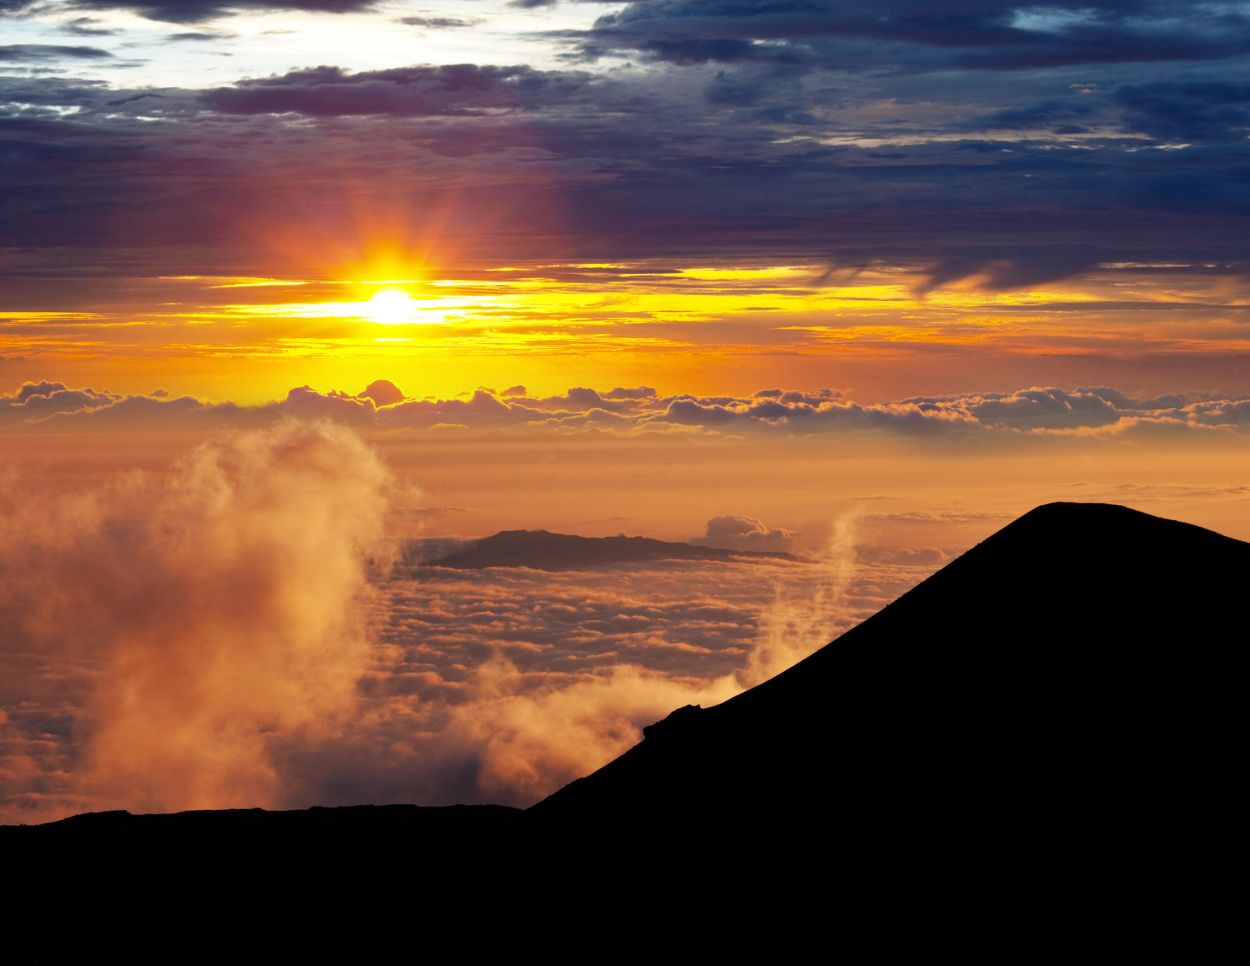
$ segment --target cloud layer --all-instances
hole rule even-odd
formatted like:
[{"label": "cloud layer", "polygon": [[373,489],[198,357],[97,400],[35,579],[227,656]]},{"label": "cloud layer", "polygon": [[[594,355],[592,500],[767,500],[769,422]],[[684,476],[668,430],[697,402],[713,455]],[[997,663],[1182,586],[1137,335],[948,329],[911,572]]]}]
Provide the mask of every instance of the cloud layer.
[{"label": "cloud layer", "polygon": [[552,573],[510,567],[472,573],[398,563],[392,571],[383,535],[391,478],[374,453],[349,431],[325,422],[285,422],[272,429],[245,431],[196,450],[162,475],[124,477],[104,486],[34,494],[7,480],[4,518],[0,709],[0,819],[32,821],[107,806],[143,809],[395,801],[434,803],[493,800],[525,805],[638,741],[642,727],[687,703],[713,704],[781,670],[872,612],[933,569],[931,560],[876,560],[855,551],[855,517],[838,520],[829,549],[817,561],[667,562]]},{"label": "cloud layer", "polygon": [[1234,4],[1198,4],[1148,0],[1089,2],[1084,0],[988,2],[982,3],[887,0],[868,6],[849,0],[639,0],[599,19],[581,42],[587,57],[614,52],[637,52],[652,59],[680,64],[753,62],[838,71],[892,66],[913,71],[947,70],[1014,71],[1082,64],[1218,60],[1245,54],[1250,47],[1250,13]]},{"label": "cloud layer", "polygon": [[[281,224],[325,238],[352,239],[364,210],[402,212],[414,238],[432,237],[462,265],[684,257],[694,264],[732,257],[828,263],[848,271],[873,263],[926,274],[929,291],[966,279],[998,291],[1072,277],[1108,263],[1185,263],[1200,271],[1247,277],[1240,223],[1250,202],[1245,180],[1250,19],[1244,5],[1149,2],[968,3],[640,0],[577,29],[523,31],[538,64],[493,58],[485,38],[476,47],[478,62],[422,63],[419,44],[406,59],[361,69],[334,62],[332,47],[293,69],[287,57],[212,86],[134,85],[127,68],[85,80],[72,72],[86,61],[102,72],[114,49],[58,45],[65,19],[25,19],[31,42],[0,49],[7,62],[62,63],[63,74],[17,73],[0,78],[0,181],[16,189],[4,199],[0,244],[79,249],[89,275],[102,256],[89,250],[103,238],[125,246],[147,272],[171,275],[188,258],[204,273],[275,267],[273,245],[239,246]],[[354,0],[144,4],[121,0],[80,0],[63,10],[127,10],[177,24],[273,10],[370,12],[371,4]],[[257,57],[246,38],[201,34],[206,50]],[[433,12],[421,26],[457,27],[457,38],[498,28]],[[380,9],[373,29],[386,40],[397,25]]]},{"label": "cloud layer", "polygon": [[[916,438],[959,436],[978,438],[1115,435],[1148,432],[1241,434],[1250,430],[1250,397],[1216,398],[1192,392],[1136,399],[1110,387],[1075,388],[1037,387],[1006,393],[967,393],[866,404],[847,399],[838,391],[762,390],[748,396],[661,395],[649,387],[619,388],[603,392],[580,386],[557,396],[532,397],[519,385],[502,392],[481,388],[460,398],[408,398],[391,382],[379,379],[359,394],[297,386],[281,401],[254,406],[161,395],[125,395],[53,382],[25,383],[10,395],[0,396],[0,427],[61,431],[89,425],[146,428],[214,429],[270,424],[283,418],[326,419],[363,429],[422,432],[603,433],[625,435],[668,433],[798,435],[836,433],[880,433]],[[713,546],[753,549],[745,544],[785,543],[784,531],[752,534],[757,521],[726,518],[704,537]]]},{"label": "cloud layer", "polygon": [[[247,11],[261,11],[284,10],[321,13],[345,13],[367,10],[375,6],[377,0],[72,0],[61,5],[70,9],[102,11],[121,10],[132,11],[152,20],[178,24],[203,22]],[[20,9],[31,4],[17,0],[16,7]]]}]

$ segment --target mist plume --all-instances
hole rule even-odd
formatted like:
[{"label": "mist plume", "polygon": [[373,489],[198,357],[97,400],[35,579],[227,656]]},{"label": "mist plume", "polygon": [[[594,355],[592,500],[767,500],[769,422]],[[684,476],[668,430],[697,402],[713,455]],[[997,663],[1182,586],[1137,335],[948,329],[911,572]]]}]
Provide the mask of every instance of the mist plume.
[{"label": "mist plume", "polygon": [[65,494],[30,494],[6,488],[0,605],[6,619],[5,650],[33,650],[48,660],[80,660],[95,668],[93,684],[78,721],[80,734],[79,791],[91,805],[150,810],[273,804],[280,800],[280,780],[269,755],[274,738],[324,731],[353,711],[357,680],[370,658],[362,599],[369,593],[368,564],[381,553],[389,474],[377,456],[351,432],[327,423],[288,422],[200,446],[161,477],[132,474],[104,487]]}]

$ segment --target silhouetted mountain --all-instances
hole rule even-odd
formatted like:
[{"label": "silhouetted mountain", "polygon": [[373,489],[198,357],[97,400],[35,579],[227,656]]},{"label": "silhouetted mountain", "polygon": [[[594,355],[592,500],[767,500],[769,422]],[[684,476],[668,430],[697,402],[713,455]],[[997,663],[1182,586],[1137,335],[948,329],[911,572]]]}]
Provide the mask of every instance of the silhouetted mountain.
[{"label": "silhouetted mountain", "polygon": [[170,814],[133,815],[125,810],[85,814],[37,826],[4,828],[5,836],[14,835],[11,845],[23,844],[34,850],[50,845],[60,862],[115,866],[145,856],[156,862],[169,853],[185,859],[206,862],[245,846],[252,860],[270,861],[289,870],[293,864],[312,868],[349,858],[366,862],[403,859],[422,862],[448,858],[512,832],[523,813],[518,809],[494,805],[431,807],[407,805],[362,806],[273,811],[256,808],[190,811]]},{"label": "silhouetted mountain", "polygon": [[545,570],[579,569],[618,563],[633,563],[666,560],[693,560],[724,561],[745,559],[772,559],[797,560],[796,556],[786,553],[730,550],[638,537],[615,536],[598,538],[552,533],[545,530],[518,530],[500,532],[477,541],[468,547],[432,561],[430,565],[462,569],[476,569],[488,567],[527,567]]},{"label": "silhouetted mountain", "polygon": [[868,620],[784,673],[714,708],[684,708],[647,730],[644,741],[605,767],[555,793],[526,814],[559,837],[573,829],[611,828],[637,840],[702,848],[710,842],[748,854],[776,847],[821,855],[862,871],[928,863],[1001,876],[1003,863],[1049,869],[1064,862],[1118,873],[1172,861],[1179,850],[1203,846],[1230,832],[1234,762],[1239,760],[1245,587],[1250,576],[1250,544],[1110,504],[1051,504],[1034,510],[975,547]]},{"label": "silhouetted mountain", "polygon": [[[520,809],[489,805],[436,807],[371,805],[284,811],[233,809],[142,815],[116,811],[81,815],[38,826],[0,826],[0,850],[9,883],[10,913],[23,909],[38,922],[54,896],[58,913],[114,921],[188,922],[189,943],[236,942],[234,930],[281,935],[283,948],[310,949],[322,955],[349,930],[353,949],[374,941],[359,924],[380,918],[389,909],[388,919],[438,910],[443,928],[492,906],[499,891],[482,882],[484,871],[504,872],[504,857],[519,852],[524,814]],[[95,933],[74,918],[69,939],[95,942]],[[67,937],[42,932],[38,944],[60,948]],[[146,938],[136,935],[127,944],[142,950]],[[14,929],[24,918],[10,914]],[[229,915],[214,912],[219,904]]]},{"label": "silhouetted mountain", "polygon": [[647,729],[644,740],[619,758],[521,814],[502,809],[334,810],[132,818],[100,816],[33,828],[4,828],[0,842],[11,867],[58,869],[105,855],[115,862],[176,864],[189,855],[213,868],[322,854],[369,865],[393,842],[402,862],[420,855],[423,870],[453,868],[461,877],[544,869],[567,886],[631,875],[692,897],[686,876],[737,895],[836,884],[862,898],[912,889],[926,908],[966,905],[974,918],[986,908],[1055,902],[1109,903],[1192,880],[1205,856],[1226,854],[1239,822],[1245,587],[1250,571],[1250,544],[1116,506],[1054,503],[1034,510],[972,549],[874,616],[786,672],[714,708],[683,708]]}]

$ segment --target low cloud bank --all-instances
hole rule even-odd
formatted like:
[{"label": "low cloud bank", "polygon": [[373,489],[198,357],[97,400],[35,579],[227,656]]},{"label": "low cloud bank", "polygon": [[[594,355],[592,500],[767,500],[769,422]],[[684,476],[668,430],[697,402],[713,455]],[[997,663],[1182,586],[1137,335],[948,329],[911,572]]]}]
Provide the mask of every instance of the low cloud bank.
[{"label": "low cloud bank", "polygon": [[534,397],[517,385],[499,392],[483,387],[457,398],[410,398],[388,380],[376,380],[359,394],[301,386],[291,389],[283,400],[255,406],[206,401],[159,391],[146,395],[127,395],[53,382],[25,383],[12,394],[0,396],[0,428],[25,426],[51,430],[88,426],[203,429],[268,426],[284,418],[324,419],[358,428],[429,432],[510,432],[567,434],[594,431],[623,435],[646,433],[755,434],[805,434],[871,432],[914,437],[969,436],[1112,435],[1144,431],[1250,433],[1250,397],[1213,398],[1200,394],[1177,394],[1137,399],[1110,387],[1065,389],[1047,386],[1004,393],[967,393],[866,404],[847,399],[834,390],[763,390],[749,396],[660,395],[650,387],[618,388],[603,392],[578,386],[556,396]]},{"label": "low cloud bank", "polygon": [[923,567],[865,563],[856,555],[852,517],[836,524],[831,549],[817,562],[664,562],[555,574],[518,569],[473,573],[391,567],[387,525],[393,478],[373,450],[350,429],[325,421],[288,421],[200,446],[163,474],[132,474],[74,491],[34,491],[11,473],[1,491],[0,574],[0,822],[38,821],[105,807],[149,811],[238,806],[299,807],[320,803],[497,801],[525,805],[607,761],[639,739],[642,728],[683,704],[715,704],[787,667],[872,612],[925,574]]}]

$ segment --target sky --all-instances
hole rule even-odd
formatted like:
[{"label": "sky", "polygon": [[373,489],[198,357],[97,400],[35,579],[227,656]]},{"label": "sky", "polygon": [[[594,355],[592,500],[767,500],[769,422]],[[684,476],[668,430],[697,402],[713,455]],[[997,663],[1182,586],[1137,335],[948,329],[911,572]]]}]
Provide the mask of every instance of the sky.
[{"label": "sky", "polygon": [[[682,703],[714,703],[780,666],[755,654],[804,655],[1031,506],[1059,498],[1123,503],[1250,538],[1250,3],[757,0],[460,0],[173,0],[0,0],[0,573],[0,663],[0,821],[38,820],[96,807],[296,806],[366,800],[530,802],[629,746],[644,725]],[[540,571],[449,574],[397,565],[413,544],[530,527],[596,536],[623,533],[796,553],[793,563],[598,568],[553,579]]]}]

